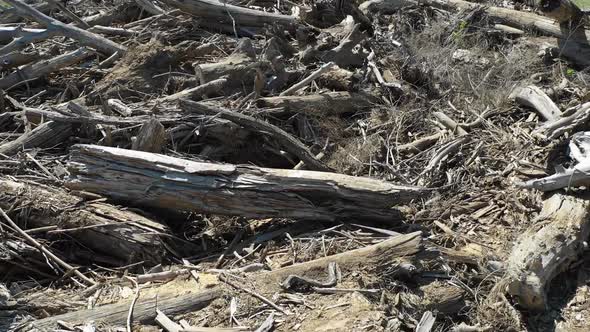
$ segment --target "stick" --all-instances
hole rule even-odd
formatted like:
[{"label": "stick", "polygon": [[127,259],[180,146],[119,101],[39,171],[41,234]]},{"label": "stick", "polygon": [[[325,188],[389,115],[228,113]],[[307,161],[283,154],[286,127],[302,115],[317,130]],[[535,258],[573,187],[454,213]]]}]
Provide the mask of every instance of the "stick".
[{"label": "stick", "polygon": [[117,52],[124,53],[127,48],[98,35],[74,26],[65,24],[42,13],[33,7],[22,2],[22,0],[5,0],[5,2],[11,5],[21,14],[32,18],[39,23],[46,26],[48,31],[56,31],[60,34],[78,41],[80,44],[90,46],[104,53],[109,54]]},{"label": "stick", "polygon": [[0,210],[0,216],[20,235],[26,239],[30,244],[38,249],[46,255],[50,259],[60,266],[66,269],[66,274],[72,272],[86,283],[91,286],[95,285],[97,283],[95,281],[87,277],[75,268],[67,263],[56,256],[27,233],[25,232],[15,223],[12,220],[5,212],[1,207]]},{"label": "stick", "polygon": [[279,96],[285,96],[290,95],[305,87],[318,77],[324,73],[330,70],[335,64],[334,62],[328,62],[312,73],[310,75],[286,90],[282,92]]},{"label": "stick", "polygon": [[138,299],[140,294],[140,290],[139,286],[137,282],[134,278],[127,277],[127,279],[131,281],[135,286],[136,290],[134,297],[129,308],[126,325],[127,331],[128,332],[132,332],[132,324],[133,310]]},{"label": "stick", "polygon": [[214,80],[198,86],[193,88],[187,89],[171,95],[158,99],[158,101],[173,101],[178,100],[184,98],[195,98],[202,99],[202,95],[207,95],[220,92],[225,84],[228,83],[228,80],[224,78],[221,78]]}]

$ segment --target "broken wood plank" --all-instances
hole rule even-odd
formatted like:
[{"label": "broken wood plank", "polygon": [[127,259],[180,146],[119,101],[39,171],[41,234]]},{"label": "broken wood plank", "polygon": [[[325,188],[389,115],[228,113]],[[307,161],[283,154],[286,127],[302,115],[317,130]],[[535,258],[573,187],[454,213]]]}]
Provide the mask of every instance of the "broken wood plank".
[{"label": "broken wood plank", "polygon": [[341,218],[384,220],[390,223],[399,217],[399,212],[392,207],[412,200],[424,194],[425,190],[419,187],[403,186],[369,178],[322,172],[262,168],[250,166],[196,162],[144,152],[92,145],[77,145],[72,148],[69,169],[72,175],[66,184],[69,188],[102,194],[116,199],[154,207],[249,217],[278,217],[323,220],[334,220]]},{"label": "broken wood plank", "polygon": [[537,219],[537,223],[543,225],[540,229],[532,229],[519,236],[509,258],[507,271],[510,282],[508,292],[517,299],[521,306],[531,310],[545,310],[547,305],[546,290],[552,279],[578,259],[578,255],[583,251],[590,232],[589,219],[590,203],[587,199],[559,194],[556,194],[544,201],[543,207]]}]

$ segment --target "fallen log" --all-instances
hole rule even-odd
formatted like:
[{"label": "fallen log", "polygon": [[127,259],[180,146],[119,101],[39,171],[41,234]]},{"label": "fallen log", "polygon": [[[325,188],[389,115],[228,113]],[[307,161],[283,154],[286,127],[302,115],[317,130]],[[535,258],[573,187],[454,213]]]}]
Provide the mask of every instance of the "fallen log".
[{"label": "fallen log", "polygon": [[545,201],[542,210],[537,218],[538,222],[544,226],[538,230],[531,230],[521,235],[513,248],[509,258],[507,271],[510,282],[508,290],[511,295],[517,298],[521,306],[532,310],[545,310],[547,305],[546,291],[549,284],[554,277],[565,270],[572,262],[576,261],[586,246],[585,244],[590,234],[589,219],[590,204],[587,199],[557,194]]},{"label": "fallen log", "polygon": [[32,79],[35,79],[47,74],[76,63],[90,56],[93,53],[85,48],[80,48],[80,49],[49,59],[40,61],[36,63],[25,66],[0,79],[0,89],[6,89],[14,87]]},{"label": "fallen log", "polygon": [[[171,316],[179,314],[198,310],[206,306],[212,301],[222,296],[223,294],[221,289],[216,289],[182,294],[167,292],[169,293],[147,296],[142,296],[141,293],[133,308],[133,321],[146,324],[153,322],[157,314],[157,310]],[[126,324],[131,301],[123,303],[111,304],[89,309],[72,312],[42,319],[32,322],[21,329],[21,331],[55,331],[59,326],[57,321],[63,321],[68,323],[75,324],[93,321],[95,323],[103,322],[110,325],[123,326]]]},{"label": "fallen log", "polygon": [[45,26],[48,31],[53,31],[70,38],[77,40],[80,44],[90,46],[109,55],[116,52],[124,53],[126,51],[126,47],[95,34],[72,25],[65,24],[42,13],[33,7],[19,0],[5,0],[5,2],[11,5],[22,15],[30,17],[39,23]]},{"label": "fallen log", "polygon": [[278,127],[266,122],[247,115],[227,110],[214,108],[202,103],[193,102],[189,100],[181,99],[180,104],[183,109],[200,114],[214,116],[231,121],[247,129],[257,132],[264,132],[270,135],[282,147],[288,152],[294,155],[306,164],[311,170],[326,171],[331,171],[331,169],[318,160],[301,141],[291,135]]},{"label": "fallen log", "polygon": [[287,113],[300,112],[312,115],[318,115],[322,116],[329,115],[338,115],[366,110],[373,106],[372,102],[377,98],[361,93],[339,92],[328,92],[319,94],[299,96],[282,96],[259,98],[257,101],[257,107],[266,108],[278,109],[269,112],[274,113]]},{"label": "fallen log", "polygon": [[51,229],[52,234],[66,234],[89,249],[105,254],[120,260],[126,264],[144,261],[147,266],[155,265],[161,262],[166,250],[158,234],[167,234],[167,227],[137,214],[106,203],[92,203],[80,204],[83,200],[64,191],[41,186],[8,180],[0,179],[0,208],[10,209],[16,221],[19,221],[21,211],[26,211],[26,218],[22,221],[29,228],[37,228],[57,225],[57,229]]},{"label": "fallen log", "polygon": [[0,68],[4,69],[15,68],[38,60],[42,58],[42,55],[37,51],[30,52],[13,52],[0,56]]},{"label": "fallen log", "polygon": [[241,7],[212,0],[163,0],[163,2],[171,6],[178,8],[187,13],[206,19],[212,19],[219,23],[226,23],[233,24],[256,27],[277,24],[285,26],[295,26],[297,23],[297,18],[292,16],[277,14]]},{"label": "fallen log", "polygon": [[66,184],[68,188],[98,193],[134,204],[173,209],[257,218],[264,217],[277,217],[322,220],[333,220],[343,218],[380,220],[390,222],[399,217],[399,212],[392,207],[424,195],[425,190],[418,187],[402,186],[374,179],[331,173],[262,168],[250,166],[196,162],[144,152],[91,145],[77,145],[72,148],[69,168],[71,175]]},{"label": "fallen log", "polygon": [[52,148],[59,145],[67,139],[69,138],[72,132],[70,124],[62,123],[58,123],[50,121],[42,124],[30,131],[23,134],[15,140],[0,145],[0,154],[9,155],[15,154],[23,149],[40,148]]}]

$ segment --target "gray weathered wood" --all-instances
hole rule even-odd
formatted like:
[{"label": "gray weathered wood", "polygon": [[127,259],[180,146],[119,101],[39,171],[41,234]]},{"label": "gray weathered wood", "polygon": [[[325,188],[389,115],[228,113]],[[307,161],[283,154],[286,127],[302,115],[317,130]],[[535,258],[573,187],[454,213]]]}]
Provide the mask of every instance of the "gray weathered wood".
[{"label": "gray weathered wood", "polygon": [[[184,294],[167,293],[145,297],[141,296],[135,305],[133,311],[133,322],[150,323],[154,321],[157,309],[171,316],[179,314],[198,310],[206,306],[212,301],[222,296],[222,291],[219,287],[215,289]],[[25,329],[40,331],[55,331],[58,327],[57,322],[62,321],[74,324],[92,321],[96,323],[103,322],[111,326],[124,326],[126,322],[131,300],[126,302],[106,305],[90,309],[82,310],[46,318],[35,321],[27,325]]]},{"label": "gray weathered wood", "polygon": [[31,131],[23,134],[15,140],[0,145],[0,154],[10,155],[14,154],[24,149],[37,148],[50,148],[59,145],[71,135],[71,125],[66,123],[58,123],[49,121],[40,125]]},{"label": "gray weathered wood", "polygon": [[79,49],[50,59],[39,61],[39,62],[27,65],[11,73],[0,79],[0,89],[6,89],[17,86],[18,84],[22,84],[26,81],[37,78],[76,63],[86,58],[93,53],[85,48],[81,48]]},{"label": "gray weathered wood", "polygon": [[392,222],[400,215],[393,207],[424,195],[425,190],[418,187],[402,186],[374,179],[322,172],[261,168],[253,166],[195,162],[151,153],[91,145],[75,145],[71,150],[71,159],[68,165],[71,175],[66,184],[69,188],[97,193],[136,204],[154,207],[249,217],[280,217],[319,220],[334,220],[341,218],[382,220]]},{"label": "gray weathered wood", "polygon": [[132,147],[135,150],[158,153],[162,151],[166,141],[166,132],[164,126],[155,118],[151,118],[143,124],[138,134],[133,142]]},{"label": "gray weathered wood", "polygon": [[59,226],[51,232],[66,234],[86,247],[101,253],[107,254],[120,260],[125,264],[145,261],[146,265],[154,265],[160,262],[166,250],[158,233],[167,233],[167,227],[146,218],[136,213],[105,203],[97,203],[79,204],[81,199],[63,191],[15,181],[0,179],[0,207],[4,209],[12,209],[19,219],[18,213],[22,203],[27,212],[24,224],[31,228],[36,228],[50,226]]},{"label": "gray weathered wood", "polygon": [[563,271],[573,262],[578,259],[578,255],[583,251],[590,232],[589,221],[590,202],[586,199],[557,194],[544,201],[544,206],[537,219],[537,223],[545,226],[537,230],[533,229],[521,235],[513,248],[508,261],[509,293],[515,297],[524,308],[535,310],[545,310],[547,305],[546,290],[552,279],[558,274]]},{"label": "gray weathered wood", "polygon": [[561,111],[553,101],[542,90],[532,84],[531,86],[521,87],[516,89],[511,93],[510,97],[515,99],[517,103],[533,108],[547,121],[553,121],[557,119],[561,116]]},{"label": "gray weathered wood", "polygon": [[42,13],[33,7],[20,0],[5,0],[5,2],[11,5],[22,15],[30,17],[39,23],[45,25],[48,31],[55,31],[60,34],[78,41],[80,44],[90,46],[98,50],[107,54],[111,54],[117,52],[123,53],[126,51],[126,47],[95,34],[72,25],[65,24]]}]

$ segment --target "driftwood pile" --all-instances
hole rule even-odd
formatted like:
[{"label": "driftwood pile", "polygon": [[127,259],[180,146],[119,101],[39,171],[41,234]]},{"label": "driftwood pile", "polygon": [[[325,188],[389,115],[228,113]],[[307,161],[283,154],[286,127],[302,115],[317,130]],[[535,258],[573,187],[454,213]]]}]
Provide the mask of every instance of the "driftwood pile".
[{"label": "driftwood pile", "polygon": [[590,32],[583,11],[570,2],[548,1],[531,8],[521,4],[510,8],[457,0],[371,0],[359,3],[344,0],[304,2],[185,0],[44,1],[2,0],[0,16],[0,308],[0,331],[460,331],[575,330],[590,323],[590,302],[582,293],[587,282],[585,253],[590,232],[590,201],[584,191],[590,182],[589,101]]}]

